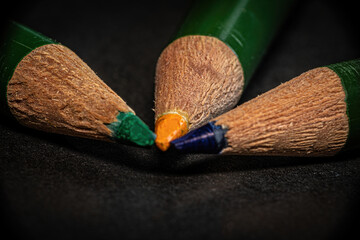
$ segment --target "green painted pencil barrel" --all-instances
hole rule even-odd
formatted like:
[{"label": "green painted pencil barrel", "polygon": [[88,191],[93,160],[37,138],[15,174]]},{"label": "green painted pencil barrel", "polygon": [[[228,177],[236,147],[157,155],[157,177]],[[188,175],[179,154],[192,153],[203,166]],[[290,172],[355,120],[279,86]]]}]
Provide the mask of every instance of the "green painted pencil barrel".
[{"label": "green painted pencil barrel", "polygon": [[226,43],[237,55],[242,66],[244,73],[245,87],[248,82],[270,42],[293,2],[292,0],[202,0],[198,0],[195,4],[175,38],[190,35],[202,35],[215,37]]},{"label": "green painted pencil barrel", "polygon": [[334,64],[326,66],[331,69],[340,77],[345,93],[346,97],[347,113],[349,120],[349,132],[347,141],[344,149],[350,148],[354,146],[359,146],[360,140],[360,59]]},{"label": "green painted pencil barrel", "polygon": [[12,76],[17,66],[22,59],[33,50],[38,47],[48,44],[58,44],[55,41],[41,34],[23,26],[15,22],[9,22],[7,29],[3,32],[1,41],[0,50],[0,111],[8,115],[11,115],[7,103],[7,87],[8,83]]}]

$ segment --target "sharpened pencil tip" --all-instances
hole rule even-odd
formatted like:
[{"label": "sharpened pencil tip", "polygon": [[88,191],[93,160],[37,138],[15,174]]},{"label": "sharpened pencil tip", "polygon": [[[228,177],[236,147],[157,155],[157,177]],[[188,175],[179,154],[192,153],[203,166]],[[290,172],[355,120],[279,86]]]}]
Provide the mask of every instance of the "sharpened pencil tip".
[{"label": "sharpened pencil tip", "polygon": [[199,128],[189,132],[189,133],[175,140],[171,141],[171,148],[182,152],[191,153],[220,153],[221,151],[227,144],[225,136],[226,130],[222,128],[222,126],[215,125],[215,122],[210,122],[205,125]]},{"label": "sharpened pencil tip", "polygon": [[155,140],[156,136],[142,120],[131,112],[119,112],[117,116],[117,121],[114,122],[106,126],[112,131],[112,135],[114,139],[119,140],[128,141],[140,146],[149,146],[153,145]]},{"label": "sharpened pencil tip", "polygon": [[175,139],[182,136],[187,133],[188,129],[187,122],[185,118],[179,114],[175,113],[171,113],[163,115],[156,120],[155,127],[156,139],[155,141],[156,145],[160,150],[165,151],[170,147],[170,142]]}]

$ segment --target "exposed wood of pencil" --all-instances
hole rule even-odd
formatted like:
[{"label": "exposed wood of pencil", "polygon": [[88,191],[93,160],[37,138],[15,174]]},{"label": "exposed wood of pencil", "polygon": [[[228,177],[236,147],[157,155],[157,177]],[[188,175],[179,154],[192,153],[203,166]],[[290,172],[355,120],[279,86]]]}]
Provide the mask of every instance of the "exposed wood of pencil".
[{"label": "exposed wood of pencil", "polygon": [[195,35],[197,36],[186,36],[178,39],[171,43],[162,53],[158,60],[156,70],[155,93],[155,115],[156,119],[162,114],[168,112],[179,111],[188,117],[189,127],[190,130],[195,128],[216,116],[229,110],[236,105],[240,97],[244,85],[243,72],[239,61],[236,55],[226,44],[214,37]]},{"label": "exposed wood of pencil", "polygon": [[118,111],[127,112],[132,111],[120,97],[114,92],[73,52],[65,46],[57,44],[49,44],[37,48],[25,57],[18,65],[8,85],[7,95],[8,99],[8,104],[12,113],[21,124],[36,129],[50,132],[97,139],[110,140],[111,131],[104,125],[115,121]]},{"label": "exposed wood of pencil", "polygon": [[217,118],[217,125],[223,125],[229,128],[226,134],[229,146],[221,152],[249,155],[272,155],[303,156],[332,155],[339,151],[345,144],[349,129],[346,109],[345,94],[339,77],[329,68],[324,67],[311,70],[301,75]]}]

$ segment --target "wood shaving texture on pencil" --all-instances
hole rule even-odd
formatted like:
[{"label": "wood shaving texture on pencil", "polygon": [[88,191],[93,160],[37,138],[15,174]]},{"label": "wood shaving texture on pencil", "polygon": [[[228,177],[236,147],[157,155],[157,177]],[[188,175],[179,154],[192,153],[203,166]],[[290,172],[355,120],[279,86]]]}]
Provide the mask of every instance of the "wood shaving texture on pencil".
[{"label": "wood shaving texture on pencil", "polygon": [[345,93],[340,79],[337,74],[328,68],[323,67],[311,70],[263,94],[216,119],[216,124],[225,126],[229,129],[226,135],[229,145],[221,153],[234,153],[246,155],[272,155],[303,156],[334,155],[343,147],[347,139],[349,129],[348,118],[346,111]]},{"label": "wood shaving texture on pencil", "polygon": [[111,132],[104,124],[108,124],[115,121],[119,111],[126,112],[133,112],[120,97],[97,76],[76,54],[66,47],[59,44],[49,44],[37,48],[22,59],[9,82],[7,92],[8,104],[12,113],[21,124],[36,129],[50,132],[82,137],[106,140],[110,140]]},{"label": "wood shaving texture on pencil", "polygon": [[164,113],[178,111],[188,116],[189,128],[194,129],[211,119],[229,110],[236,105],[242,92],[244,83],[242,67],[236,55],[225,43],[214,37],[196,35],[182,37],[171,43],[162,53],[158,60],[156,69],[155,90],[155,120]]}]

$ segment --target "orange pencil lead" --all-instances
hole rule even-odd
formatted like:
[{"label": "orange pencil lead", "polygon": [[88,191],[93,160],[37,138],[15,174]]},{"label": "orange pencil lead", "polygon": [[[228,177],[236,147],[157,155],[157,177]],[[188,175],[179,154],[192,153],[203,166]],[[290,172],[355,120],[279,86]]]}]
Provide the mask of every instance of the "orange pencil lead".
[{"label": "orange pencil lead", "polygon": [[169,113],[159,117],[156,121],[155,126],[155,131],[157,138],[156,136],[155,142],[158,148],[162,150],[162,151],[166,151],[170,146],[170,142],[184,135],[188,132],[188,125],[186,120],[182,115],[175,113]]}]

